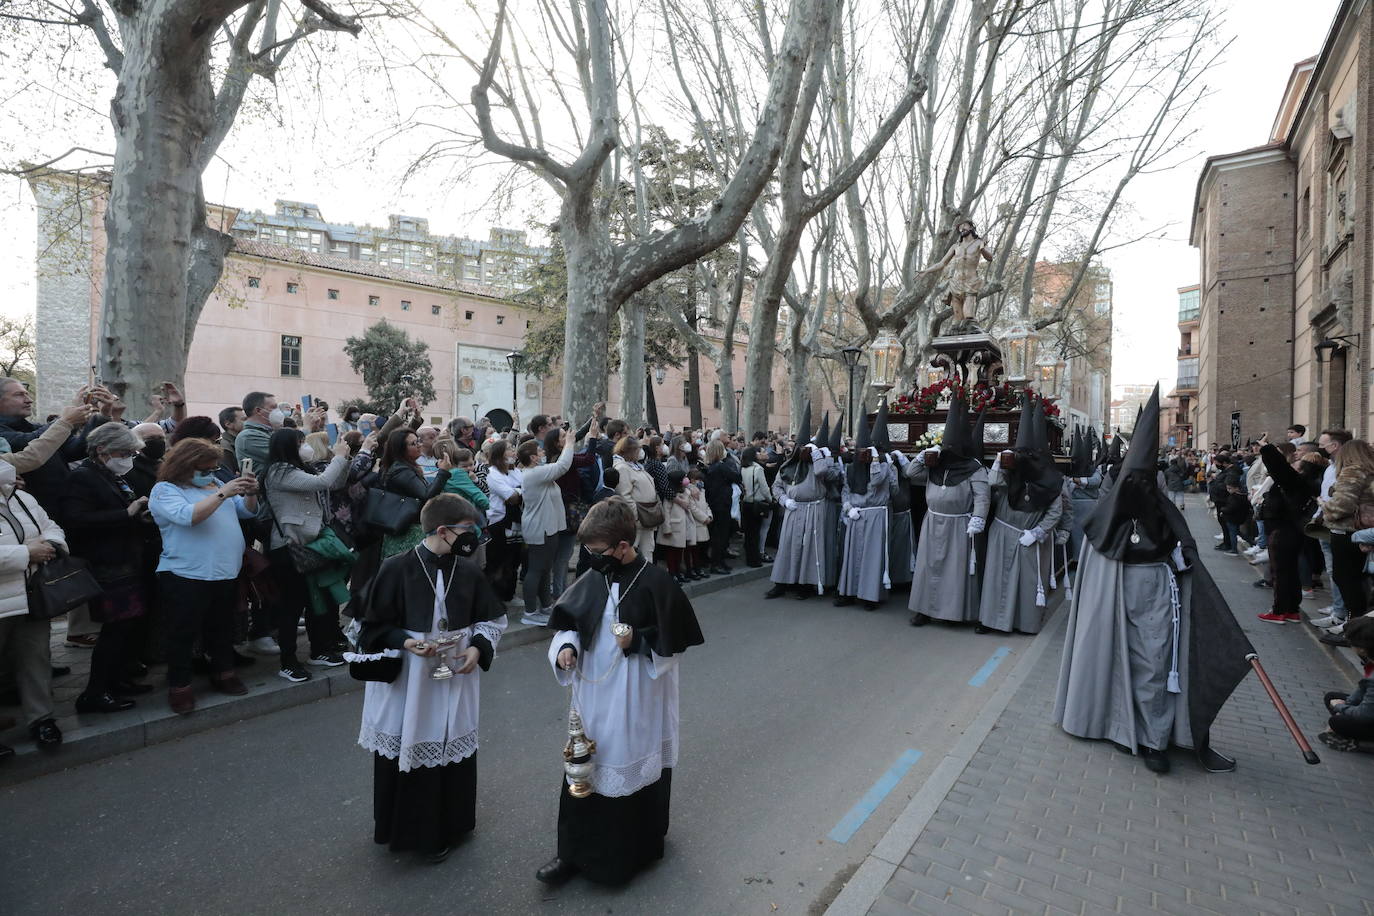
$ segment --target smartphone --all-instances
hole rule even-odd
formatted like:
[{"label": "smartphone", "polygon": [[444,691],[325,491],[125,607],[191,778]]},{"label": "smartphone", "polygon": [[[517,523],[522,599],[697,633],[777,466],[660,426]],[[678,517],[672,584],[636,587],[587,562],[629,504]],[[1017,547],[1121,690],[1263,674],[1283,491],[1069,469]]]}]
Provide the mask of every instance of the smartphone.
[{"label": "smartphone", "polygon": [[326,429],[328,436],[328,440],[331,447],[335,446],[337,444],[339,436],[339,431],[337,423],[326,423]]},{"label": "smartphone", "polygon": [[309,394],[304,394],[301,400],[303,411],[307,412],[311,410],[313,406],[313,397]]},{"label": "smartphone", "polygon": [[373,432],[373,423],[371,420],[361,419],[358,422],[358,429],[365,437]]},{"label": "smartphone", "polygon": [[240,476],[246,476],[252,474],[253,470],[253,458],[243,458],[240,462]]}]

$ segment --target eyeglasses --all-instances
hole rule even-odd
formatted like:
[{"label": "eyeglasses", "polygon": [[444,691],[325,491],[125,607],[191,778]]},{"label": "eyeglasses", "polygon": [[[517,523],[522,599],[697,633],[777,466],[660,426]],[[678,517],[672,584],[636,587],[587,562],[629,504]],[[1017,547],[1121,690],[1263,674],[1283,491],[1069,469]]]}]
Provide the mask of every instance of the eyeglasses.
[{"label": "eyeglasses", "polygon": [[601,550],[594,550],[584,545],[583,549],[590,555],[599,557],[607,555],[610,551],[615,549],[615,546],[606,547]]},{"label": "eyeglasses", "polygon": [[453,531],[457,533],[465,533],[470,532],[475,529],[472,523],[461,523],[457,525],[441,526],[439,530]]}]

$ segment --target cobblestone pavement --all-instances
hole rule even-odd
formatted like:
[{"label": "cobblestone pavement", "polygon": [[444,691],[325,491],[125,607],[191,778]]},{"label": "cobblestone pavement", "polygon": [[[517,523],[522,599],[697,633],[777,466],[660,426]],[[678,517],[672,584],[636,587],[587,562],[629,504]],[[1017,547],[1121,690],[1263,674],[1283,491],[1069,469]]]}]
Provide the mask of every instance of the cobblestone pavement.
[{"label": "cobblestone pavement", "polygon": [[1160,777],[1107,743],[1074,739],[1052,723],[1054,695],[1067,612],[1061,611],[1044,638],[1052,640],[868,912],[875,914],[946,913],[1155,913],[1374,914],[1374,755],[1335,752],[1315,740],[1326,723],[1320,704],[1324,690],[1348,688],[1350,678],[1314,640],[1310,626],[1266,624],[1255,619],[1271,593],[1252,588],[1253,570],[1242,560],[1212,554],[1210,536],[1215,530],[1198,501],[1187,512],[1206,562],[1280,692],[1322,758],[1319,766],[1306,765],[1254,675],[1247,677],[1225,707],[1213,731],[1213,745],[1240,760],[1231,774],[1207,774],[1187,752],[1172,752],[1173,771]]}]

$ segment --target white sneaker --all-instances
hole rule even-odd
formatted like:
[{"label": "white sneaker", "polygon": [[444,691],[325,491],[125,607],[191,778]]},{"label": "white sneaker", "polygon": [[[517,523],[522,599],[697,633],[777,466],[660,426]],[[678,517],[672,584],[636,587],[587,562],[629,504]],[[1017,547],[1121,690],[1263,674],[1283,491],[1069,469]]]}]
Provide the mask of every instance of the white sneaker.
[{"label": "white sneaker", "polygon": [[1325,629],[1325,633],[1332,636],[1342,636],[1344,631],[1345,622],[1343,621]]},{"label": "white sneaker", "polygon": [[1325,616],[1314,618],[1308,620],[1309,624],[1317,628],[1328,629],[1344,623],[1343,620],[1329,614]]},{"label": "white sneaker", "polygon": [[1263,549],[1257,544],[1246,549],[1244,552],[1246,555],[1252,557],[1258,553]]},{"label": "white sneaker", "polygon": [[527,613],[521,616],[521,623],[533,626],[547,626],[551,615],[546,611],[543,612]]},{"label": "white sneaker", "polygon": [[1256,565],[1261,563],[1265,563],[1269,561],[1269,555],[1267,550],[1260,550],[1249,557],[1249,562]]},{"label": "white sneaker", "polygon": [[1319,615],[1332,615],[1334,610],[1334,605],[1329,605],[1319,609],[1315,612]]},{"label": "white sneaker", "polygon": [[264,636],[256,639],[250,640],[248,644],[248,650],[255,654],[266,656],[275,656],[280,654],[280,648],[276,640],[272,637],[268,636]]},{"label": "white sneaker", "polygon": [[1224,540],[1224,535],[1219,533],[1219,534],[1214,535],[1213,539],[1219,541]]}]

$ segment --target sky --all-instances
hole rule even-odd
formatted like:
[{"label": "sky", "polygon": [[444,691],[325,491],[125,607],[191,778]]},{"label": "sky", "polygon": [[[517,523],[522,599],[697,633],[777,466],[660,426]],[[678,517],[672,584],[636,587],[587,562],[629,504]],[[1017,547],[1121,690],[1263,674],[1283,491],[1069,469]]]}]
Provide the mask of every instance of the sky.
[{"label": "sky", "polygon": [[[1216,5],[1226,11],[1227,29],[1235,38],[1209,78],[1214,90],[1194,114],[1196,133],[1188,147],[1190,156],[1168,172],[1137,177],[1124,197],[1138,228],[1163,228],[1163,236],[1111,251],[1104,258],[1114,280],[1113,385],[1161,383],[1166,392],[1172,387],[1176,368],[1176,289],[1198,281],[1198,253],[1187,242],[1196,179],[1205,157],[1265,143],[1293,63],[1318,53],[1340,0],[1224,0]],[[240,124],[206,174],[208,199],[250,209],[271,210],[277,197],[318,203],[326,220],[384,225],[387,213],[406,213],[429,217],[434,232],[484,237],[493,219],[485,195],[473,195],[467,188],[490,184],[484,175],[463,175],[441,185],[427,174],[402,183],[403,157],[350,163],[347,132],[336,125],[305,127],[262,120]],[[0,314],[33,313],[35,299],[33,267],[35,219],[30,193],[19,179],[2,179],[0,191]],[[516,206],[502,214],[502,225],[520,227],[534,214]],[[58,151],[71,145],[56,139],[49,146]]]}]

